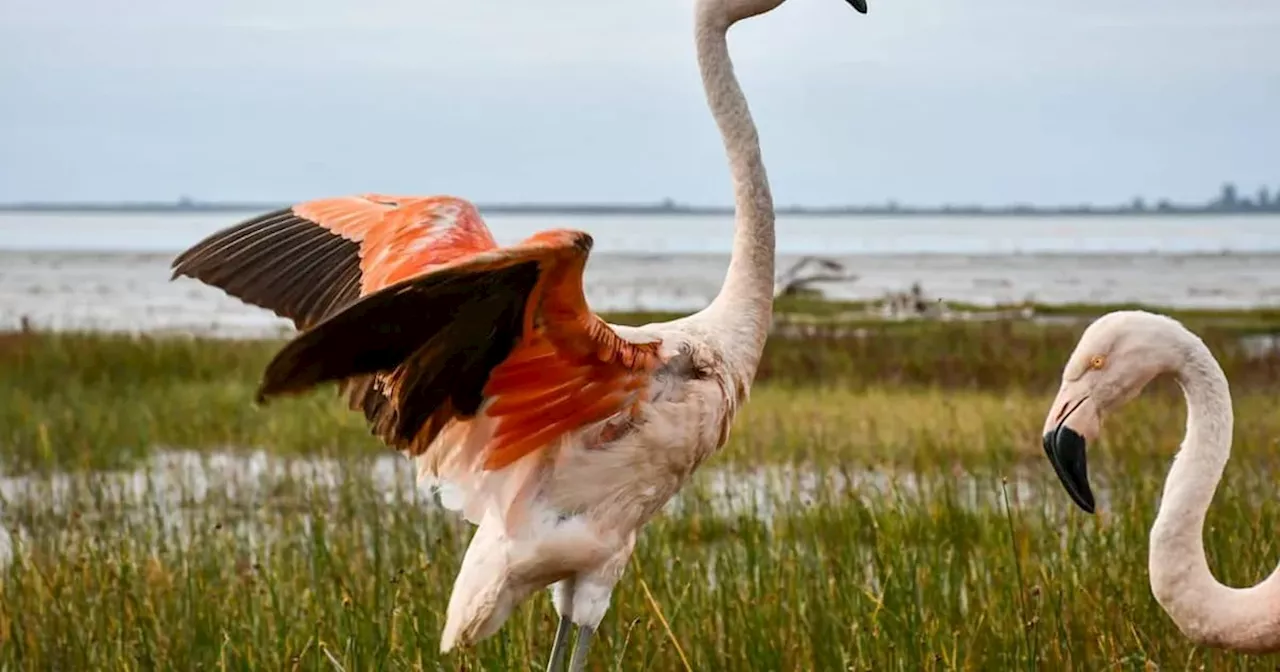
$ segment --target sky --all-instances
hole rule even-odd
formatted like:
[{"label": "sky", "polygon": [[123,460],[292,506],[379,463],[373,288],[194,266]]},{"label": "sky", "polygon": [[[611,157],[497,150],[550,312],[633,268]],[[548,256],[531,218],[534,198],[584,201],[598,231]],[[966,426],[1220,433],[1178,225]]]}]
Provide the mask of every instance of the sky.
[{"label": "sky", "polygon": [[[0,0],[0,200],[215,200],[290,201],[348,193],[453,194],[481,202],[651,202],[666,198],[701,205],[728,205],[732,196],[720,140],[705,107],[692,44],[692,0],[361,0]],[[1113,0],[1091,4],[1070,0],[869,0],[870,14],[858,15],[842,0],[790,0],[773,12],[733,27],[729,46],[757,123],[775,199],[779,205],[870,203],[1117,203],[1139,195],[1198,203],[1230,179],[1248,195],[1264,184],[1280,190],[1280,2],[1257,0]]]}]

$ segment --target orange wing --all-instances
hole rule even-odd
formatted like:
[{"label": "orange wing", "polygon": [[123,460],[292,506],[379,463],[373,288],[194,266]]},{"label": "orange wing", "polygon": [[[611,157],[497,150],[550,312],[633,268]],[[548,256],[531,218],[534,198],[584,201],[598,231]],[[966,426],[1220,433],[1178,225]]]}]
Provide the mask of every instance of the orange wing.
[{"label": "orange wing", "polygon": [[[498,247],[475,207],[465,200],[447,196],[413,197],[368,194],[309,201],[253,218],[209,236],[180,255],[173,263],[173,276],[185,275],[219,288],[233,296],[292,320],[297,328],[305,330],[346,307],[361,296],[448,263]],[[375,376],[355,376],[342,381],[338,390],[348,398],[348,408],[362,411],[368,421],[376,423],[393,411]]]},{"label": "orange wing", "polygon": [[[498,469],[542,447],[560,435],[636,408],[659,361],[658,343],[634,344],[623,339],[587,307],[581,283],[592,238],[578,231],[545,231],[511,248],[498,248],[476,216],[474,227],[463,210],[441,234],[438,223],[421,233],[422,216],[410,217],[373,199],[316,201],[293,208],[291,213],[322,224],[342,240],[359,241],[362,296],[332,311],[281,350],[267,367],[258,398],[303,391],[328,381],[340,381],[351,393],[352,408],[363,408],[375,434],[391,445],[413,454],[423,453],[446,426],[484,413],[495,420],[494,434],[485,448],[485,468]],[[310,292],[323,293],[313,274],[291,275],[276,271],[278,296],[291,296],[297,282],[307,283]],[[220,252],[196,260],[224,257],[234,269],[246,243],[233,239],[214,247]],[[235,285],[235,274],[200,260],[224,289]]]},{"label": "orange wing", "polygon": [[[500,468],[534,451],[560,435],[626,411],[634,413],[654,370],[660,365],[657,342],[636,345],[622,338],[588,308],[583,291],[583,272],[592,241],[589,234],[563,231],[541,234],[547,245],[542,273],[529,298],[517,345],[506,359],[491,372],[483,394],[494,401],[484,412],[498,421],[494,437],[487,448],[486,468]],[[532,250],[523,254],[539,255]]]},{"label": "orange wing", "polygon": [[410,197],[368,194],[309,201],[253,218],[209,236],[174,259],[173,276],[185,275],[222,289],[231,295],[292,320],[299,329],[306,329],[359,297],[461,258],[498,247],[473,204],[450,196]]}]

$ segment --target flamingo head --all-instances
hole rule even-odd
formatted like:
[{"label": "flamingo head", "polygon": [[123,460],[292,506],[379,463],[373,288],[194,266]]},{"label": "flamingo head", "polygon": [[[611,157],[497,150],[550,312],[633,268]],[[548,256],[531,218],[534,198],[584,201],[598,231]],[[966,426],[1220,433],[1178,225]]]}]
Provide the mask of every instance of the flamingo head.
[{"label": "flamingo head", "polygon": [[[741,20],[766,13],[780,6],[786,0],[698,0],[703,11],[710,10],[724,17],[729,25]],[[866,14],[868,10],[866,0],[844,0],[859,13]]]},{"label": "flamingo head", "polygon": [[1161,373],[1176,367],[1182,354],[1181,339],[1172,337],[1184,329],[1171,318],[1142,311],[1116,311],[1102,316],[1088,326],[1080,338],[1063,371],[1060,389],[1051,406],[1043,428],[1043,448],[1060,481],[1075,504],[1088,513],[1094,513],[1095,502],[1089,481],[1085,447],[1099,437],[1104,415],[1136,397],[1149,382]]}]

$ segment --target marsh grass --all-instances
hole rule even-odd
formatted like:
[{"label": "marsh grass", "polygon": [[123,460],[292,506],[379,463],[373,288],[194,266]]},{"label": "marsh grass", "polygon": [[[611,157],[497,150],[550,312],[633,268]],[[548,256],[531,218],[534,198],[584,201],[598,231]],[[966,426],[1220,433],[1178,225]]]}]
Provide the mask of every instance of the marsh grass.
[{"label": "marsh grass", "polygon": [[[1100,505],[1096,517],[1074,510],[1039,452],[1038,434],[1062,364],[1081,328],[1023,324],[933,325],[860,325],[809,340],[773,338],[753,397],[724,449],[645,531],[593,648],[592,669],[681,670],[681,651],[695,670],[1008,670],[1271,669],[1280,657],[1250,658],[1191,648],[1154,601],[1147,584],[1147,537],[1167,464],[1181,436],[1185,412],[1175,386],[1166,381],[1109,420],[1104,440],[1089,456]],[[359,418],[325,391],[255,409],[250,402],[258,374],[279,343],[28,334],[0,338],[0,433],[6,477],[0,484],[0,669],[537,670],[544,666],[556,619],[544,594],[518,609],[501,633],[472,650],[441,657],[436,650],[450,589],[471,530],[414,487],[408,467],[370,438]],[[1257,582],[1280,560],[1274,499],[1280,417],[1275,411],[1276,357],[1250,358],[1237,344],[1236,330],[1207,323],[1200,329],[1231,377],[1237,415],[1235,452],[1205,529],[1210,563],[1219,579],[1235,586]]]},{"label": "marsh grass", "polygon": [[[64,468],[108,468],[132,464],[157,446],[262,446],[283,454],[324,453],[367,454],[382,448],[369,435],[360,415],[347,410],[331,388],[257,407],[251,401],[262,370],[283,342],[116,335],[19,333],[0,336],[0,444],[5,446],[4,467],[8,470]],[[912,407],[919,395],[943,395],[948,403],[977,396],[989,404],[981,414],[947,410],[949,421],[985,424],[994,435],[1023,443],[1040,410],[1027,407],[1046,403],[1083,325],[1044,325],[1021,321],[962,323],[903,322],[829,325],[804,338],[779,336],[770,338],[757,378],[760,394],[775,394],[786,412],[759,415],[773,433],[761,433],[750,410],[738,433],[775,447],[775,434],[788,434],[785,450],[767,450],[764,459],[786,458],[814,449],[803,433],[831,431],[831,424],[795,422],[795,418],[819,412],[810,400],[827,398],[826,390],[863,393],[879,417],[860,418],[872,430],[898,433],[941,420],[930,407],[916,412]],[[1269,323],[1269,311],[1253,316],[1210,316],[1194,312],[1187,318],[1219,358],[1237,396],[1271,392],[1280,376],[1280,351],[1252,355],[1241,343],[1241,334]],[[929,440],[907,435],[893,454],[927,449]],[[1027,401],[1003,414],[989,407],[1011,398]],[[826,413],[844,413],[858,404],[842,401]],[[882,453],[884,446],[873,439],[864,445],[869,452]],[[631,315],[617,321],[641,322],[648,316]],[[989,450],[993,444],[986,439],[977,445]],[[782,398],[795,393],[795,403]]]},{"label": "marsh grass", "polygon": [[[967,669],[1140,669],[1147,662],[1170,668],[1249,669],[1244,658],[1189,647],[1151,599],[1145,580],[1145,538],[1159,481],[1121,459],[1108,471],[1111,494],[1102,515],[1090,518],[1070,510],[1049,473],[987,467],[958,476],[941,471],[845,488],[809,486],[803,499],[779,494],[802,487],[800,473],[777,472],[732,507],[711,483],[758,467],[726,459],[718,471],[708,471],[646,530],[597,640],[593,669],[684,669],[656,605],[694,669]],[[170,483],[182,507],[144,486],[131,500],[101,483],[83,482],[52,511],[39,484],[7,496],[5,527],[22,530],[0,579],[0,666],[27,669],[539,669],[556,625],[546,597],[540,595],[517,611],[500,635],[465,653],[441,657],[436,650],[449,590],[469,532],[404,479],[371,479],[367,461],[351,457],[338,462],[345,479],[329,486],[288,474],[278,481],[225,479],[216,489]],[[1275,508],[1263,506],[1274,472],[1247,474],[1236,468],[1211,517],[1208,538],[1212,565],[1228,581],[1255,581],[1278,553],[1266,530],[1276,529]],[[819,461],[805,468],[833,474],[851,466]]]}]

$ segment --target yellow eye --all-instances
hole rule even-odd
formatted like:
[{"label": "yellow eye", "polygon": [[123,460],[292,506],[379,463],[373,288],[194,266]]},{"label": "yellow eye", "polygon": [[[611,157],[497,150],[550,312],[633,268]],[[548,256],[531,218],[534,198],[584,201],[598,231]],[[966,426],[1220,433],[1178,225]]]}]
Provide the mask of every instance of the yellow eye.
[{"label": "yellow eye", "polygon": [[1101,355],[1094,355],[1091,359],[1089,364],[1090,368],[1096,370],[1101,369],[1105,366],[1106,360],[1105,356]]}]

